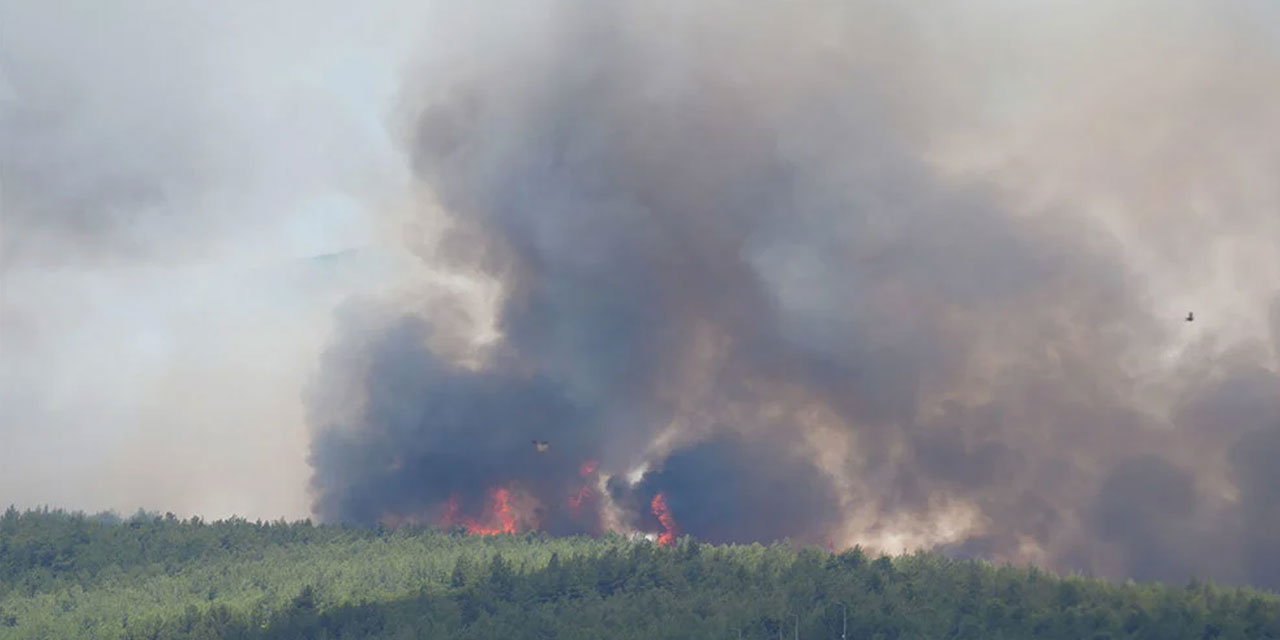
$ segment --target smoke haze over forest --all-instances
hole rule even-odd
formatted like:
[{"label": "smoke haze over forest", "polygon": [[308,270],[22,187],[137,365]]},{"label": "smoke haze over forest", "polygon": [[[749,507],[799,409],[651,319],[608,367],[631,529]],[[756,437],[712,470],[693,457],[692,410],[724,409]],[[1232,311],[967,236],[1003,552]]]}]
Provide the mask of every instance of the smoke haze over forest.
[{"label": "smoke haze over forest", "polygon": [[837,547],[920,548],[1123,577],[1181,580],[1192,574],[1277,588],[1280,581],[1280,235],[1280,12],[1261,0],[1083,3],[986,0],[918,11],[891,2],[685,3],[670,1],[374,2],[358,16],[341,3],[266,2],[256,9],[134,2],[104,12],[91,2],[49,8],[0,0],[0,431],[0,498],[25,504],[317,518],[328,521],[448,523],[479,530],[683,532],[712,542],[793,539]]}]

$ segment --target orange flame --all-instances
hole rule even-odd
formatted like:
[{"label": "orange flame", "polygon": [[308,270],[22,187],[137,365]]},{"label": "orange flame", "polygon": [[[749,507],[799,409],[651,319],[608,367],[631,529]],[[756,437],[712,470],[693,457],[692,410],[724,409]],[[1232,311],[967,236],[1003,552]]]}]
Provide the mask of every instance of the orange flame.
[{"label": "orange flame", "polygon": [[673,545],[679,532],[678,525],[667,504],[665,496],[662,492],[658,492],[653,498],[651,502],[651,509],[653,513],[659,520],[666,531],[659,534],[658,539],[659,545],[667,546]]},{"label": "orange flame", "polygon": [[507,488],[499,487],[490,491],[490,503],[485,521],[481,521],[468,517],[459,515],[459,509],[456,497],[451,497],[446,504],[446,511],[441,519],[443,524],[448,525],[458,524],[464,527],[469,534],[478,535],[512,534],[517,532],[517,517],[511,502],[510,492]]}]

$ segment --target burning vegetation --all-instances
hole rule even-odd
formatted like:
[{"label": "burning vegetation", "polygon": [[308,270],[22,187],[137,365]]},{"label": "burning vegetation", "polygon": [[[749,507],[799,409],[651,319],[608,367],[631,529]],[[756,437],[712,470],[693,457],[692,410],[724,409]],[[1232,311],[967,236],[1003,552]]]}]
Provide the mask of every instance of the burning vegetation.
[{"label": "burning vegetation", "polygon": [[518,532],[519,519],[511,502],[511,491],[506,488],[496,488],[490,491],[490,500],[484,513],[474,518],[460,513],[457,497],[450,497],[446,504],[446,510],[441,519],[441,524],[447,527],[458,526],[464,527],[469,534],[480,535],[511,534]]},{"label": "burning vegetation", "polygon": [[674,544],[679,533],[678,525],[667,504],[665,495],[661,493],[656,493],[651,502],[651,512],[657,517],[663,528],[663,531],[658,536],[657,540],[660,545],[668,546]]},{"label": "burning vegetation", "polygon": [[[429,521],[443,528],[460,528],[472,535],[512,534],[541,529],[540,518],[550,515],[554,521],[557,511],[557,504],[542,501],[537,495],[515,490],[514,485],[493,487],[487,491],[483,501],[476,501],[473,508],[467,508],[458,493],[448,496],[438,517]],[[600,523],[599,513],[605,506],[601,501],[602,494],[597,488],[603,480],[599,473],[599,460],[587,460],[577,467],[582,484],[568,494],[562,505],[577,524],[573,532],[600,533],[605,529]],[[682,532],[662,491],[656,491],[648,501],[648,514],[653,518],[643,517],[627,528],[648,531],[661,546],[673,545]],[[423,519],[385,512],[378,520],[382,525],[394,528],[407,523],[423,524]],[[637,496],[646,490],[642,487],[636,487]],[[608,505],[616,509],[611,500]]]},{"label": "burning vegetation", "polygon": [[[496,486],[487,491],[487,499],[475,509],[469,511],[463,507],[461,498],[456,494],[450,495],[444,502],[443,512],[434,522],[438,525],[446,528],[459,527],[474,535],[510,534],[540,529],[539,520],[549,515],[554,519],[558,510],[555,502],[544,502],[538,495],[522,491],[517,493],[511,486]],[[578,474],[581,480],[580,486],[568,493],[563,505],[571,518],[581,522],[578,531],[599,532],[598,528],[587,524],[597,518],[599,493],[594,486],[600,479],[598,473],[599,461],[589,460],[578,465]],[[378,520],[385,525],[394,527],[408,520],[392,514],[385,514]]]}]

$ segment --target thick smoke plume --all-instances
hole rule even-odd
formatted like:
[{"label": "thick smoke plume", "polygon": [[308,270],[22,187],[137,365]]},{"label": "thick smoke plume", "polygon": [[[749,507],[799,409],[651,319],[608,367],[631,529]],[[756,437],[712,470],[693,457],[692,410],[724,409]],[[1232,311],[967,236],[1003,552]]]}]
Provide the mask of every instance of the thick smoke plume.
[{"label": "thick smoke plume", "polygon": [[[1023,10],[992,2],[915,15],[893,3],[591,2],[568,0],[443,9],[434,16],[431,52],[405,102],[405,142],[429,209],[443,211],[452,225],[440,244],[420,249],[425,259],[496,284],[491,341],[467,341],[468,314],[437,296],[424,308],[353,302],[313,390],[313,484],[320,517],[365,522],[480,522],[498,490],[523,527],[560,532],[667,531],[665,516],[687,534],[713,541],[795,539],[891,549],[922,547],[1112,575],[1176,579],[1195,574],[1280,587],[1280,466],[1277,288],[1280,284],[1280,155],[1262,141],[1280,139],[1280,48],[1246,4],[1122,2],[1092,11],[1050,1]],[[599,460],[598,478],[579,471]]]}]

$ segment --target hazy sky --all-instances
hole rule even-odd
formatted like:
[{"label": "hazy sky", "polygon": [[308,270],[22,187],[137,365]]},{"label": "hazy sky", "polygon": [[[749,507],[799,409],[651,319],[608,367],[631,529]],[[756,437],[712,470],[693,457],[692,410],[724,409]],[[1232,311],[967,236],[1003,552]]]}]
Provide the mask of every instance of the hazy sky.
[{"label": "hazy sky", "polygon": [[[620,2],[614,8],[573,0],[469,2],[121,2],[0,0],[0,503],[274,518],[413,510],[424,474],[371,480],[350,461],[379,459],[369,452],[435,441],[431,428],[384,432],[378,414],[419,416],[433,388],[451,388],[517,411],[558,405],[611,474],[652,465],[646,486],[672,491],[707,463],[735,475],[786,433],[813,445],[773,479],[823,497],[811,517],[831,537],[889,548],[954,544],[976,553],[1093,568],[1115,551],[1135,574],[1177,574],[1183,546],[1206,539],[1205,523],[1221,515],[1280,526],[1239,451],[1252,432],[1280,426],[1280,105],[1280,12],[1267,0],[975,1],[911,10],[896,2]],[[435,359],[475,354],[465,337],[494,331],[508,331],[502,365],[544,377],[559,391],[529,390],[496,364],[491,378],[471,379]],[[1136,551],[1151,525],[1175,531],[1152,558]],[[1157,510],[1132,522],[1122,519],[1127,494]],[[1186,494],[1149,489],[1159,477],[1186,478]],[[408,318],[437,332],[429,352]],[[464,224],[438,245],[446,216]],[[1068,533],[1050,536],[1034,510]],[[494,306],[495,281],[514,294]],[[1014,484],[1044,491],[1013,496]]]},{"label": "hazy sky", "polygon": [[320,266],[305,260],[310,256],[375,244],[378,213],[392,207],[405,184],[404,162],[383,124],[397,93],[421,17],[408,3],[374,3],[352,12],[347,2],[28,2],[0,3],[0,179],[3,237],[0,241],[0,501],[91,509],[146,507],[190,514],[304,517],[308,512],[301,388],[322,347],[333,304],[355,289],[383,286],[386,275],[368,281],[364,261],[350,256],[339,265]]}]

